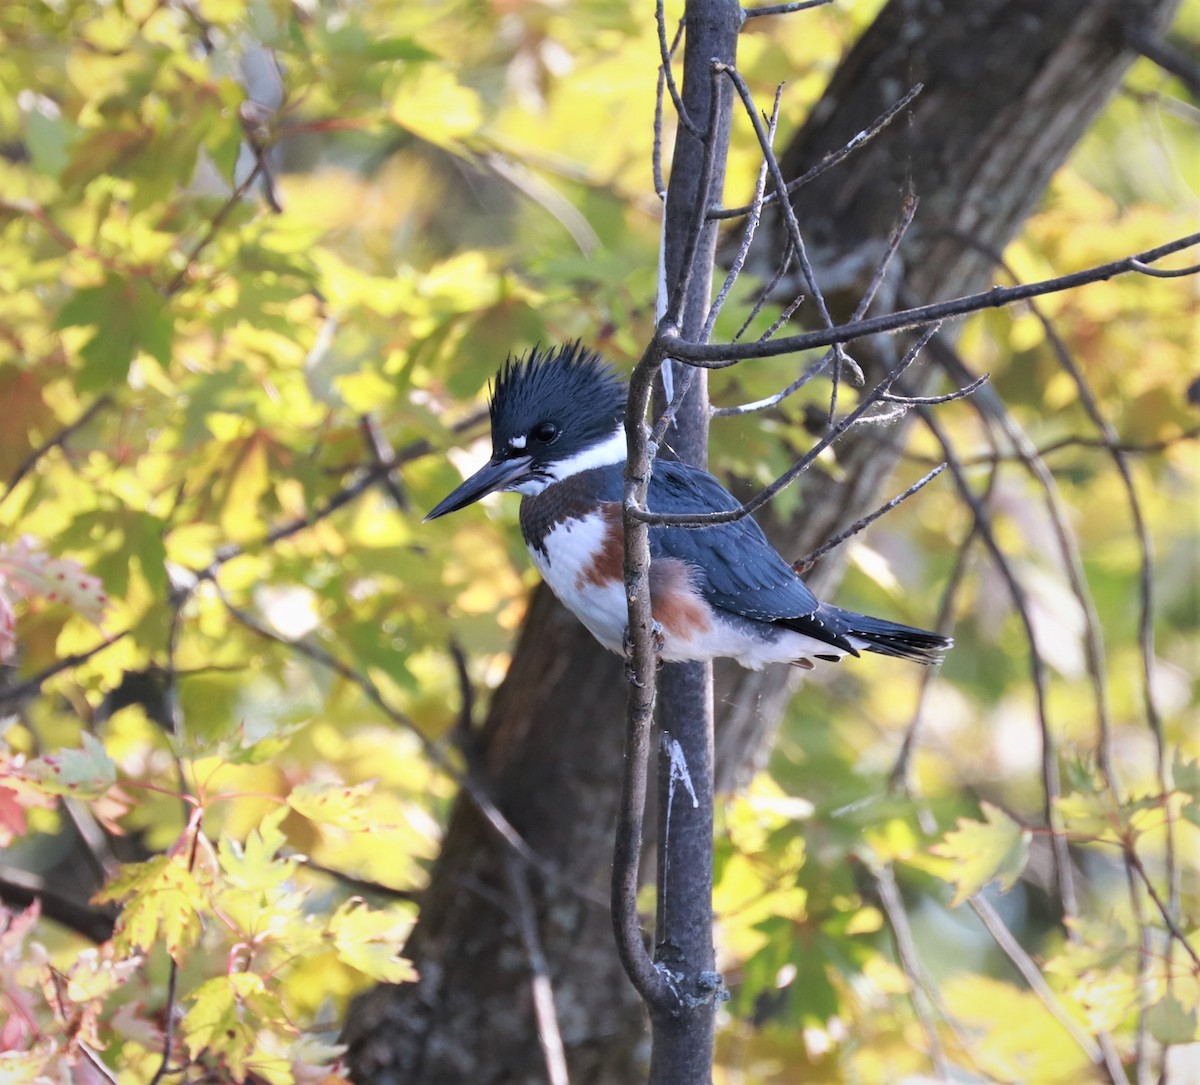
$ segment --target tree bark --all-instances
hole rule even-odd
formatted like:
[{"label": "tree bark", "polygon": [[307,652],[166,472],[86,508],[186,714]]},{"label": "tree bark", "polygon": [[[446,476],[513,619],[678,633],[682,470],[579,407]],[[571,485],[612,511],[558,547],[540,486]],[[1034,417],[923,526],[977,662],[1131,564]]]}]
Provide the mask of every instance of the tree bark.
[{"label": "tree bark", "polygon": [[[719,987],[713,983],[715,964],[712,911],[714,783],[714,717],[712,668],[710,663],[692,662],[665,665],[658,683],[658,721],[662,737],[658,758],[657,914],[655,928],[655,963],[671,972],[679,998],[668,1012],[653,1012],[649,1085],[706,1085],[710,1081]],[[699,341],[709,312],[718,230],[715,220],[703,225],[688,268],[687,241],[699,214],[722,198],[733,98],[729,79],[713,75],[713,60],[734,66],[741,14],[737,0],[689,0],[685,8],[686,32],[681,96],[691,120],[705,136],[703,142],[681,129],[677,135],[668,188],[664,236],[665,290],[669,298],[687,277],[688,288],[680,314],[679,331],[686,340]],[[709,418],[706,373],[696,370],[672,431],[670,454],[694,466],[707,467]],[[703,165],[707,154],[712,160],[707,177]]]},{"label": "tree bark", "polygon": [[[892,0],[840,65],[826,93],[782,157],[786,177],[796,175],[845,143],[919,80],[926,84],[908,120],[901,120],[801,193],[795,202],[820,282],[838,287],[829,300],[836,316],[855,301],[854,287],[867,278],[910,186],[921,199],[919,217],[903,248],[903,290],[915,303],[970,292],[986,286],[992,263],[979,246],[1003,247],[1035,206],[1049,179],[1117,86],[1132,57],[1121,29],[1131,18],[1155,32],[1169,20],[1178,0],[982,0],[955,6],[932,0]],[[626,690],[619,659],[600,650],[542,587],[536,592],[508,675],[497,693],[480,737],[482,765],[497,803],[529,843],[558,873],[549,879],[530,874],[540,936],[573,1085],[628,1085],[644,1076],[647,1051],[644,1015],[614,956],[606,898],[621,762],[620,737]],[[373,1085],[531,1085],[549,1080],[533,1009],[530,956],[521,938],[505,874],[506,852],[464,796],[456,805],[408,953],[422,974],[415,985],[377,988],[354,1004],[346,1028],[355,1080]],[[859,517],[877,501],[894,457],[879,454],[878,435],[864,430],[839,445],[840,482],[812,470],[804,478],[803,518],[792,524],[765,523],[787,555],[801,553]],[[787,669],[745,673],[731,664],[718,668],[717,774],[719,788],[742,777],[764,752],[792,686]],[[827,562],[809,582],[826,594],[837,576],[837,562]],[[781,235],[767,222],[759,233],[773,260],[782,250]]]}]

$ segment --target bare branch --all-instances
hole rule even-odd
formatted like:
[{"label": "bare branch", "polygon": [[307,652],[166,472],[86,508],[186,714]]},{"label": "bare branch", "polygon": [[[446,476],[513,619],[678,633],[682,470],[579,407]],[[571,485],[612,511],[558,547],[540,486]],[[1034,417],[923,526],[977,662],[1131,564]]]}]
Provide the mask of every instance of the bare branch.
[{"label": "bare branch", "polygon": [[538,933],[536,911],[525,871],[512,854],[506,855],[505,872],[514,907],[510,911],[528,958],[531,975],[531,988],[539,1042],[543,1052],[548,1085],[569,1085],[568,1067],[554,1000],[549,967]]},{"label": "bare branch", "polygon": [[8,711],[13,706],[17,706],[25,697],[37,694],[45,682],[57,674],[77,666],[119,642],[129,634],[132,630],[126,629],[108,638],[89,649],[63,657],[30,678],[0,690],[0,713]]},{"label": "bare branch", "polygon": [[[347,505],[367,491],[375,482],[386,477],[399,466],[434,452],[434,447],[429,441],[419,440],[402,449],[391,459],[368,466],[359,464],[357,477],[314,507],[307,515],[297,517],[274,528],[259,540],[247,544],[231,543],[218,548],[212,562],[204,568],[192,571],[198,583],[214,579],[222,566],[238,556],[271,546],[313,526]],[[486,408],[481,408],[463,417],[451,427],[451,432],[460,433],[469,429],[487,416]]]},{"label": "bare branch", "polygon": [[1174,269],[1160,269],[1152,267],[1134,258],[1131,262],[1131,268],[1136,271],[1148,276],[1165,279],[1186,277],[1194,275],[1200,272],[1200,263]]},{"label": "bare branch", "polygon": [[[765,162],[777,191],[786,191],[786,186],[779,163],[745,80],[733,65],[714,60],[713,71],[728,76],[743,103],[755,132]],[[795,213],[790,200],[781,200],[781,206],[789,239],[822,322],[826,328],[832,328],[834,323],[811,265]],[[847,361],[842,341],[835,340],[830,345],[834,347],[835,365],[839,366]]]},{"label": "bare branch", "polygon": [[707,513],[691,513],[669,514],[650,511],[639,505],[626,504],[626,518],[646,524],[691,527],[701,527],[734,522],[756,511],[789,485],[814,462],[819,454],[852,426],[862,420],[867,413],[879,400],[879,396],[890,388],[911,365],[924,347],[937,331],[936,326],[925,331],[893,371],[866,396],[855,410],[845,417],[830,430],[799,460],[787,471],[749,501],[732,510]]},{"label": "bare branch", "polygon": [[213,217],[204,233],[197,241],[184,259],[176,274],[161,292],[164,297],[172,297],[185,285],[192,265],[207,246],[213,241],[228,218],[240,204],[264,170],[265,159],[263,153],[255,149],[255,164],[242,182],[235,187],[226,201]]},{"label": "bare branch", "polygon": [[880,901],[893,934],[901,966],[910,983],[912,1004],[926,1039],[930,1060],[938,1080],[951,1081],[949,1070],[927,990],[927,978],[923,969],[903,901],[890,863],[883,863],[869,868],[875,879]]},{"label": "bare branch", "polygon": [[421,903],[424,894],[419,890],[402,889],[375,881],[362,878],[328,866],[314,860],[309,856],[284,849],[281,857],[297,860],[306,869],[323,875],[358,894],[385,897],[393,900],[414,903]]},{"label": "bare branch", "polygon": [[834,0],[793,0],[793,2],[743,8],[743,15],[745,19],[793,13],[829,4]]},{"label": "bare branch", "polygon": [[100,411],[112,405],[113,397],[106,392],[95,399],[74,422],[70,423],[29,453],[20,463],[11,477],[4,493],[0,498],[0,503],[9,496],[20,482],[36,465],[42,457],[55,448],[62,448],[71,437],[90,422]]},{"label": "bare branch", "polygon": [[706,344],[690,343],[677,336],[669,337],[666,346],[672,357],[692,365],[714,369],[726,368],[746,360],[774,357],[878,334],[927,325],[935,321],[1005,306],[1020,301],[1110,279],[1118,275],[1139,271],[1140,265],[1155,263],[1167,256],[1200,244],[1200,232],[1179,238],[1138,254],[1051,279],[1007,288],[1000,287],[950,300],[901,310],[872,318],[765,342],[734,344]]},{"label": "bare branch", "polygon": [[[1049,1012],[1085,1053],[1093,1064],[1100,1064],[1104,1057],[1094,1038],[1085,1032],[1062,1004],[1043,976],[1038,966],[1023,948],[985,896],[976,893],[968,902],[998,946],[1005,954]],[[1124,1075],[1114,1076],[1111,1066],[1108,1071],[1114,1081],[1124,1081]]]},{"label": "bare branch", "polygon": [[[1141,880],[1169,932],[1173,940],[1183,948],[1192,961],[1192,970],[1195,975],[1200,976],[1200,957],[1187,935],[1180,927],[1174,918],[1173,909],[1159,894],[1132,842],[1126,842],[1123,851],[1127,861]],[[1164,799],[1164,808],[1168,805]]]},{"label": "bare branch", "polygon": [[943,462],[907,489],[820,546],[793,562],[793,566],[798,573],[803,574],[822,556],[855,535],[860,533],[873,522],[892,510],[920,490],[940,474],[948,464]]},{"label": "bare branch", "polygon": [[[918,203],[914,196],[908,195],[903,202],[901,218],[892,232],[870,282],[851,315],[851,322],[862,318],[882,284],[888,267],[915,215]],[[833,351],[827,351],[818,361],[808,366],[796,380],[772,396],[735,407],[714,409],[713,415],[738,415],[771,408],[797,391],[820,373],[833,357]],[[836,389],[838,372],[835,368],[829,424],[833,425],[833,413],[836,407]],[[865,378],[861,371],[849,356],[844,357],[853,367],[857,384],[861,385]]]},{"label": "bare branch", "polygon": [[1123,26],[1125,41],[1138,52],[1183,83],[1194,98],[1200,100],[1200,66],[1195,59],[1151,31],[1142,23],[1131,19]]},{"label": "bare branch", "polygon": [[[759,170],[748,220],[743,229],[742,237],[723,284],[709,311],[700,340],[708,341],[718,316],[730,291],[741,274],[757,229],[761,220],[768,169],[765,160]],[[783,86],[781,83],[776,89],[773,105],[767,129],[767,139],[772,145],[776,133]]]},{"label": "bare branch", "polygon": [[411,506],[403,489],[394,476],[395,454],[384,434],[370,414],[364,414],[360,419],[360,429],[371,453],[374,467],[386,471],[381,478],[398,511],[407,511]]},{"label": "bare branch", "polygon": [[[693,274],[696,257],[705,225],[705,201],[711,188],[716,154],[717,139],[704,139],[698,190],[703,197],[698,199],[680,262],[681,271],[670,297],[665,316],[666,326],[677,329],[680,325]],[[714,74],[710,81],[709,117],[715,117],[718,109],[718,65],[714,64]]]},{"label": "bare branch", "polygon": [[[663,0],[656,0],[656,25],[658,34],[660,54],[660,69],[675,108],[680,125],[698,140],[704,140],[705,136],[691,120],[681,97],[672,72],[672,56],[675,46],[668,47],[666,35],[666,22]],[[679,34],[683,29],[682,21],[675,40],[678,44]]]},{"label": "bare branch", "polygon": [[[923,84],[918,83],[901,99],[865,129],[856,134],[840,149],[827,155],[816,165],[788,184],[785,191],[789,195],[812,181],[840,163],[853,152],[866,144],[891,123],[923,89]],[[745,205],[740,207],[713,209],[708,212],[709,219],[722,219],[738,217],[750,213],[752,205]],[[778,200],[779,195],[776,190],[766,196],[764,203],[768,206]]]},{"label": "bare branch", "polygon": [[333,671],[353,684],[391,721],[414,734],[422,745],[425,755],[462,789],[502,840],[519,856],[549,879],[557,882],[562,880],[552,866],[529,846],[486,793],[482,782],[457,768],[449,759],[443,749],[432,741],[403,713],[391,706],[369,676],[308,641],[286,639],[264,625],[248,612],[232,603],[219,587],[214,585],[221,600],[229,614],[241,624],[263,638],[279,643]]},{"label": "bare branch", "polygon": [[968,384],[951,393],[935,396],[897,396],[886,392],[880,399],[886,402],[895,402],[910,405],[936,405],[948,403],[966,398],[976,391],[990,379],[990,373],[985,373]]},{"label": "bare branch", "polygon": [[[1006,585],[1015,609],[1023,625],[1029,649],[1029,665],[1042,744],[1043,816],[1050,834],[1057,883],[1065,920],[1069,920],[1077,915],[1077,898],[1066,838],[1063,831],[1057,801],[1061,793],[1061,787],[1055,745],[1048,718],[1046,669],[1038,645],[1026,593],[997,540],[988,513],[970,487],[952,444],[933,411],[926,407],[917,407],[922,419],[940,445],[962,499],[972,511],[977,529]],[[1069,937],[1073,929],[1068,921],[1067,930]]]},{"label": "bare branch", "polygon": [[5,905],[24,908],[38,901],[43,915],[97,944],[108,941],[113,935],[115,916],[111,909],[91,906],[86,903],[64,895],[46,885],[45,878],[14,866],[2,865],[0,869],[0,899]]}]

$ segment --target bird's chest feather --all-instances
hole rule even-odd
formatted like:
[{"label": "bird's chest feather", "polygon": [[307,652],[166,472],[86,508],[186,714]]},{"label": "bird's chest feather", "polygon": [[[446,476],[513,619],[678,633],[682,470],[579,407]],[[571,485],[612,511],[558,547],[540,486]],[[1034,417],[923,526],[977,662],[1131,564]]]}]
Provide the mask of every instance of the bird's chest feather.
[{"label": "bird's chest feather", "polygon": [[539,538],[526,538],[534,564],[557,597],[575,614],[603,645],[619,651],[627,621],[627,606],[623,582],[623,537],[619,510],[602,507],[595,511],[555,521]]},{"label": "bird's chest feather", "polygon": [[[593,495],[565,483],[522,502],[521,524],[534,564],[557,597],[572,611],[605,647],[621,652],[628,615],[623,570],[623,529],[620,503],[612,500],[596,501]],[[711,609],[697,590],[693,572],[685,562],[661,557],[651,564],[650,587],[652,610],[664,633],[663,659],[707,658],[713,646],[707,643],[715,632]]]}]

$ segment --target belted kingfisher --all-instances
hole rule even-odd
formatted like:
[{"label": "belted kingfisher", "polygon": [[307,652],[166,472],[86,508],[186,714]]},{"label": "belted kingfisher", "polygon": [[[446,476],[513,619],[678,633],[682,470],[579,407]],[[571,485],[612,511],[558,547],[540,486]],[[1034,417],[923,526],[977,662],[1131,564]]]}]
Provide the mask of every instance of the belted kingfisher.
[{"label": "belted kingfisher", "polygon": [[[454,512],[497,490],[521,492],[520,525],[532,559],[555,594],[606,648],[622,653],[628,617],[623,574],[622,496],[626,441],[624,426],[627,386],[601,357],[576,343],[505,362],[496,379],[490,401],[492,459],[433,508],[426,521]],[[818,600],[749,516],[734,522],[702,528],[650,526],[650,607],[661,632],[660,658],[665,661],[709,660],[728,656],[753,670],[776,661],[811,669],[813,659],[833,661],[866,650],[928,664],[939,662],[952,640],[937,634],[844,610]],[[649,509],[674,513],[737,509],[739,503],[711,474],[681,462],[655,458],[648,490]]]}]

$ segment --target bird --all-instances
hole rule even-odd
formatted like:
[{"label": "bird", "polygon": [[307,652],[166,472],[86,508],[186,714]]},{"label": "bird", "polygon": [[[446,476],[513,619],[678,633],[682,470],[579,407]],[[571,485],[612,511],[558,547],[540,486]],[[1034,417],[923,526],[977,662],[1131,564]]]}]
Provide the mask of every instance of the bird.
[{"label": "bird", "polygon": [[[491,459],[428,512],[426,523],[460,510],[499,490],[521,493],[519,524],[534,564],[555,595],[605,648],[627,656],[627,604],[623,571],[623,507],[627,384],[601,356],[577,342],[507,358],[493,382],[489,404],[492,444]],[[749,515],[729,522],[703,527],[649,526],[651,607],[659,662],[707,661],[726,656],[755,671],[775,662],[812,670],[814,660],[833,662],[867,651],[927,664],[939,663],[953,642],[940,634],[849,611],[819,600]],[[741,504],[708,472],[674,459],[654,458],[646,503],[653,513],[735,511]]]}]

